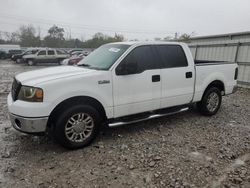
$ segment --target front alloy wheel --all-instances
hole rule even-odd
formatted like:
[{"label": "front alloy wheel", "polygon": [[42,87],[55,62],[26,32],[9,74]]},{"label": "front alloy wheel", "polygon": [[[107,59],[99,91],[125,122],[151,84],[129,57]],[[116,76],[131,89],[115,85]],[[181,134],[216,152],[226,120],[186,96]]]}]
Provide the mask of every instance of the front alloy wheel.
[{"label": "front alloy wheel", "polygon": [[94,121],[92,117],[88,114],[84,113],[77,113],[70,117],[65,126],[65,134],[68,140],[69,140],[72,142],[82,142],[88,138],[91,134],[93,130],[94,126]]},{"label": "front alloy wheel", "polygon": [[73,149],[81,148],[90,144],[96,136],[98,132],[102,117],[101,119],[99,112],[93,107],[89,105],[73,105],[73,106],[65,108],[65,107],[61,110],[60,114],[57,114],[54,121],[55,121],[55,126],[53,131],[55,138],[62,146],[66,148]]},{"label": "front alloy wheel", "polygon": [[30,66],[33,66],[34,65],[34,61],[32,60],[28,60],[27,64]]}]

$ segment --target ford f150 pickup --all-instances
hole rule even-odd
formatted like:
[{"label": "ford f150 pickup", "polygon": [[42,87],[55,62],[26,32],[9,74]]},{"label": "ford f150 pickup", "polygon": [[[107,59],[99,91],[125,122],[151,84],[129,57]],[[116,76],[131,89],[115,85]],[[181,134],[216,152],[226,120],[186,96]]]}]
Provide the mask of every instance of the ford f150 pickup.
[{"label": "ford f150 pickup", "polygon": [[14,79],[11,92],[8,96],[8,106],[11,122],[14,128],[22,132],[35,134],[49,131],[63,147],[74,149],[86,146],[94,139],[101,125],[116,126],[138,122],[187,110],[191,105],[196,104],[201,113],[208,116],[216,114],[220,107],[223,95],[227,95],[235,92],[237,83],[238,67],[236,63],[203,61],[194,62],[191,52],[186,44],[173,42],[123,42],[119,43],[112,43],[101,46],[81,61],[75,66],[64,66],[42,69],[18,74]]}]

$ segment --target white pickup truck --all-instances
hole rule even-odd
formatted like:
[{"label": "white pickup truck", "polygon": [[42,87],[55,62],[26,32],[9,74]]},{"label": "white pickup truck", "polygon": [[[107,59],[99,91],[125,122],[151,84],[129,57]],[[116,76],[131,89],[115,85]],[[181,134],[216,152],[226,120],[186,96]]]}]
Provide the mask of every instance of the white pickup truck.
[{"label": "white pickup truck", "polygon": [[190,105],[196,104],[201,113],[208,116],[216,114],[221,104],[222,96],[236,92],[238,70],[237,63],[200,61],[195,63],[187,45],[183,43],[167,42],[162,43],[158,42],[122,42],[103,45],[84,59],[76,66],[64,66],[49,68],[27,72],[15,76],[11,92],[8,97],[8,107],[12,124],[14,128],[22,132],[35,134],[37,133],[52,132],[58,142],[64,147],[73,149],[88,145],[95,137],[101,125],[115,126],[132,123],[163,116],[187,110]]}]

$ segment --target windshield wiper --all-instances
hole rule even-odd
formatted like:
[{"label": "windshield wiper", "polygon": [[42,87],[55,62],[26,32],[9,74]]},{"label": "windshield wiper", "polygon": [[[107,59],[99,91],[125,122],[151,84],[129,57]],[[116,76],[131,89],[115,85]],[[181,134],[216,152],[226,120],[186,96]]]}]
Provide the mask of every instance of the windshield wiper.
[{"label": "windshield wiper", "polygon": [[81,66],[86,67],[89,69],[100,70],[107,70],[102,68],[92,66],[88,64],[77,64],[77,66]]},{"label": "windshield wiper", "polygon": [[82,66],[89,67],[91,65],[87,64],[77,64],[78,66]]}]

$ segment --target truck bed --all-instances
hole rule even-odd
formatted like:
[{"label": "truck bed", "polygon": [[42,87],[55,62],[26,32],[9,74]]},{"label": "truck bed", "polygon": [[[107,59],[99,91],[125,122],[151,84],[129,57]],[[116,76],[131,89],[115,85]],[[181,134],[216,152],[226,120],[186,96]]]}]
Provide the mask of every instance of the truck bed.
[{"label": "truck bed", "polygon": [[225,94],[229,94],[233,92],[233,89],[235,85],[236,80],[234,78],[235,74],[235,70],[237,67],[237,63],[221,61],[203,61],[197,60],[199,61],[195,61],[195,72],[196,70],[195,87],[194,97],[193,102],[201,100],[201,98],[204,92],[204,88],[206,88],[212,81],[216,81],[216,80],[220,81],[224,83],[225,90]]}]

